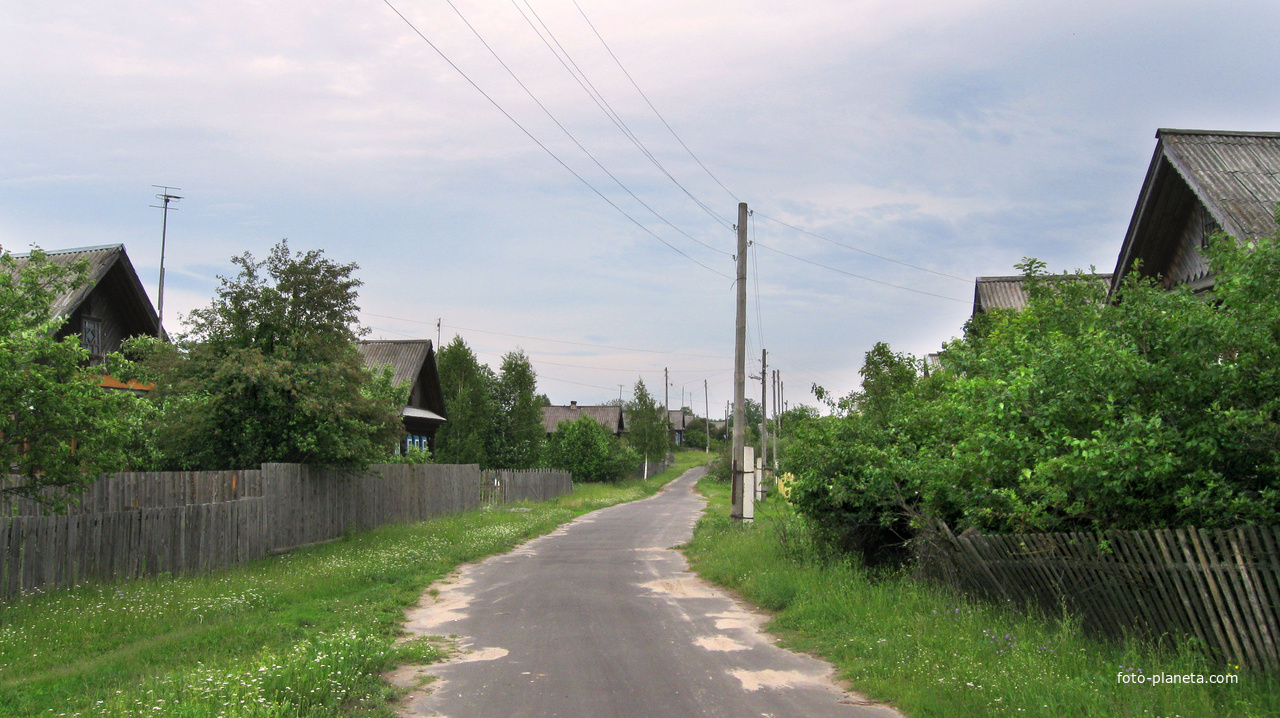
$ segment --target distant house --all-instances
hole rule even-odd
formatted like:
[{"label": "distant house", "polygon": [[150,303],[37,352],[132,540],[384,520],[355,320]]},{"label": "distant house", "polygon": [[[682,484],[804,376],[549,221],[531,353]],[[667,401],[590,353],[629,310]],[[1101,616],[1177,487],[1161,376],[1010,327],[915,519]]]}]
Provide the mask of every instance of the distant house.
[{"label": "distant house", "polygon": [[1280,133],[1235,132],[1161,129],[1156,132],[1157,144],[1117,261],[1111,285],[1113,294],[1139,259],[1141,276],[1158,277],[1165,288],[1186,285],[1196,292],[1211,288],[1215,280],[1200,252],[1208,237],[1219,231],[1242,240],[1268,235],[1276,230],[1275,214],[1280,197]]},{"label": "distant house", "polygon": [[553,434],[560,423],[574,421],[584,416],[589,416],[597,421],[608,431],[616,436],[621,436],[626,430],[625,416],[621,406],[613,405],[588,405],[580,406],[574,401],[567,406],[548,406],[542,407],[544,429],[547,435]]},{"label": "distant house", "polygon": [[[108,354],[118,351],[125,340],[137,336],[157,336],[160,332],[157,314],[132,265],[122,243],[45,252],[50,262],[65,266],[82,259],[88,263],[88,283],[76,289],[68,289],[55,298],[52,310],[53,316],[66,319],[55,335],[60,340],[68,336],[79,335],[81,344],[88,352],[91,366],[102,364]],[[103,376],[103,387],[140,390],[142,386],[122,383],[109,376]],[[13,254],[20,268],[29,260],[30,254]]]},{"label": "distant house", "polygon": [[687,417],[683,410],[667,410],[668,420],[671,433],[671,440],[678,446],[682,446],[687,422]]},{"label": "distant house", "polygon": [[368,340],[358,342],[358,347],[367,367],[374,371],[380,371],[385,366],[391,366],[393,381],[398,385],[407,384],[410,388],[408,401],[401,413],[407,436],[404,445],[435,450],[434,438],[438,429],[446,420],[446,411],[432,343],[430,340]]},{"label": "distant house", "polygon": [[[1023,274],[1012,276],[993,276],[976,278],[972,315],[976,315],[993,309],[1021,309],[1027,305],[1029,296],[1025,288]],[[1110,287],[1112,274],[1093,274],[1084,276],[1095,278],[1105,287]],[[1056,279],[1063,278],[1059,274]]]}]

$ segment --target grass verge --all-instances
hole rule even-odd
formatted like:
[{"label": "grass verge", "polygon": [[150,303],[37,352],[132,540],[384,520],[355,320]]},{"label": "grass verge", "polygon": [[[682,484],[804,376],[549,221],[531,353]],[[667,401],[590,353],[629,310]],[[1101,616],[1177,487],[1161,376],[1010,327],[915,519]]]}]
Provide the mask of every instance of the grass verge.
[{"label": "grass verge", "polygon": [[[838,676],[872,699],[888,702],[912,718],[1002,716],[1280,716],[1280,676],[1238,671],[1237,667],[1210,662],[1186,644],[1176,651],[1157,650],[1137,639],[1115,644],[1082,636],[1073,620],[1028,615],[960,597],[952,592],[896,574],[870,572],[846,560],[823,558],[800,519],[777,497],[757,506],[754,525],[738,525],[728,520],[728,485],[705,480],[698,485],[711,502],[685,551],[695,572],[775,614],[768,627],[791,649],[815,653],[834,664]],[[1152,675],[1237,676],[1231,684],[1151,684]]]},{"label": "grass verge", "polygon": [[147,716],[263,718],[394,715],[389,704],[398,694],[380,678],[382,672],[399,663],[428,663],[443,657],[443,649],[428,640],[396,644],[405,608],[414,605],[425,588],[460,564],[505,551],[589,511],[651,495],[687,469],[704,462],[702,452],[680,452],[674,466],[648,480],[611,485],[579,484],[572,494],[548,502],[474,512],[413,524],[387,526],[339,541],[211,573],[82,586],[0,603],[0,716]]}]

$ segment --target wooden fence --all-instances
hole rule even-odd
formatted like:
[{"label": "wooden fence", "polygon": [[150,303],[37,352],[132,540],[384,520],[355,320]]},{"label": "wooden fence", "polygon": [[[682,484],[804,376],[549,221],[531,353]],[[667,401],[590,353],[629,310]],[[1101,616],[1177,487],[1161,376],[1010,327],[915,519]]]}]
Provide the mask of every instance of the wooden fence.
[{"label": "wooden fence", "polygon": [[[41,506],[25,499],[0,500],[0,598],[92,581],[104,581],[154,574],[209,570],[341,537],[347,531],[462,512],[480,507],[483,475],[476,465],[381,465],[359,475],[289,464],[265,464],[257,471],[125,473],[106,476],[81,494],[81,501],[61,515],[45,515]],[[544,500],[573,490],[566,472],[513,472],[511,497],[501,496],[499,501]]]},{"label": "wooden fence", "polygon": [[572,491],[572,480],[570,472],[557,470],[538,470],[486,470],[482,482],[482,501],[487,501],[487,505],[527,501],[538,502],[547,500]]},{"label": "wooden fence", "polygon": [[1130,631],[1158,638],[1165,635],[1196,637],[1215,656],[1237,664],[1273,669],[1280,666],[1280,527],[1245,527],[1224,531],[1191,529],[1090,533],[955,536],[943,527],[938,537],[919,546],[920,573],[989,600],[1025,606],[1034,605],[1052,615],[1065,609],[1079,616],[1086,631],[1117,638]]}]

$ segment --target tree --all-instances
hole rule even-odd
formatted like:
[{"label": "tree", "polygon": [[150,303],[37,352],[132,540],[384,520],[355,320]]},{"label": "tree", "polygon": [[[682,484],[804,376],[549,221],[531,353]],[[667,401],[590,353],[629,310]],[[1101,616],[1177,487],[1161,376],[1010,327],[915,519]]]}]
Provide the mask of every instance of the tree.
[{"label": "tree", "polygon": [[545,432],[543,425],[540,397],[536,395],[536,374],[527,356],[520,349],[504,355],[494,390],[494,397],[498,414],[496,418],[496,450],[494,456],[494,466],[509,469],[525,469],[534,467],[539,463]]},{"label": "tree", "polygon": [[547,462],[550,466],[570,471],[575,481],[588,482],[607,482],[618,481],[634,470],[640,458],[631,448],[624,446],[592,417],[585,415],[571,422],[562,422],[551,436],[547,449]]},{"label": "tree", "polygon": [[3,493],[25,496],[59,509],[103,472],[120,469],[126,464],[127,419],[131,414],[132,395],[101,389],[97,373],[88,367],[89,356],[76,334],[58,341],[53,338],[65,319],[53,316],[53,303],[58,296],[87,282],[87,266],[82,262],[67,266],[54,263],[40,250],[35,248],[24,262],[0,250],[0,461],[5,468],[25,479],[21,486],[3,488]]},{"label": "tree", "polygon": [[234,278],[222,277],[213,302],[186,318],[191,330],[170,346],[146,339],[135,340],[130,347],[142,357],[142,369],[158,382],[154,396],[164,407],[161,438],[168,461],[182,468],[253,468],[265,462],[292,462],[357,470],[385,456],[404,433],[398,411],[405,401],[404,388],[394,389],[374,380],[357,351],[357,289],[362,283],[353,276],[357,264],[339,264],[325,258],[320,250],[292,253],[284,239],[260,262],[247,252],[231,260],[240,270]]},{"label": "tree", "polygon": [[671,448],[670,427],[666,412],[649,393],[642,379],[639,379],[634,387],[633,398],[626,406],[627,413],[628,445],[647,461],[664,459]]},{"label": "tree", "polygon": [[497,401],[493,393],[496,379],[489,367],[481,364],[462,338],[455,335],[452,341],[439,351],[437,361],[448,419],[439,429],[436,436],[436,460],[441,463],[477,464],[486,469],[491,465],[493,451],[496,447],[494,422],[497,414]]}]

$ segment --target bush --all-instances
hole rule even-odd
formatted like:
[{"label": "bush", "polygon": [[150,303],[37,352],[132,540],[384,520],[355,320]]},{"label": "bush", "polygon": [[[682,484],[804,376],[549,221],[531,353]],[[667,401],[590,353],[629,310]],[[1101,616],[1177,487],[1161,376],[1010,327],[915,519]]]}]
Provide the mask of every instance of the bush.
[{"label": "bush", "polygon": [[599,423],[589,416],[583,416],[574,421],[561,423],[551,437],[547,451],[547,462],[551,467],[570,471],[575,482],[614,482],[624,478],[639,466],[640,456],[633,450],[620,444],[617,438],[605,430]]},{"label": "bush", "polygon": [[1280,235],[1245,244],[1220,239],[1205,251],[1218,279],[1211,301],[1131,275],[1113,302],[1106,302],[1105,285],[1084,274],[1049,276],[1035,259],[1022,264],[1030,297],[1026,309],[979,314],[966,326],[964,338],[945,345],[939,370],[922,377],[919,361],[879,344],[866,355],[862,391],[830,403],[837,416],[812,419],[799,425],[782,463],[798,477],[792,500],[826,539],[874,559],[900,551],[903,540],[941,520],[956,528],[1000,532],[1128,530],[1188,526],[1215,528],[1280,522],[1280,365],[1280,300],[1273,291],[1280,276]]}]

